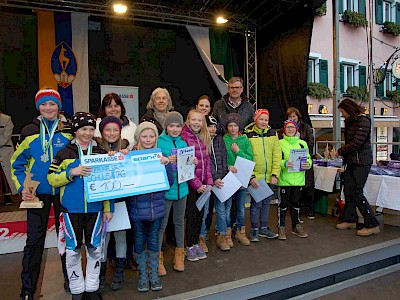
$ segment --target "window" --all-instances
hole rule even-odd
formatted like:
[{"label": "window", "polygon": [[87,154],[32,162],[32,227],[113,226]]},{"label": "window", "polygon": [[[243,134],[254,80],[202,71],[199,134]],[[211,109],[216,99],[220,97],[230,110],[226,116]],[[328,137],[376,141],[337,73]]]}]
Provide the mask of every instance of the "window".
[{"label": "window", "polygon": [[343,7],[344,10],[349,10],[358,12],[358,0],[344,0]]},{"label": "window", "polygon": [[385,79],[383,83],[379,84],[376,88],[376,90],[377,96],[382,97],[387,97],[387,91],[391,91],[396,90],[396,78],[395,78],[390,70],[389,69],[386,73]]},{"label": "window", "polygon": [[315,67],[316,65],[316,59],[308,59],[307,79],[307,82],[310,82],[315,83],[316,81],[316,77],[315,79],[316,73]]},{"label": "window", "polygon": [[360,62],[354,59],[340,58],[341,63],[340,64],[340,85],[342,93],[346,93],[347,89],[352,86],[366,86],[366,67],[360,64]]},{"label": "window", "polygon": [[[339,13],[342,13],[347,10],[357,12],[363,14],[365,17],[366,11],[366,0],[339,0]],[[379,0],[375,0],[378,1],[380,1]]]},{"label": "window", "polygon": [[343,90],[346,91],[347,91],[348,87],[355,86],[354,77],[355,77],[354,74],[355,69],[353,65],[351,65],[343,64],[344,70],[343,74],[344,78],[344,85]]},{"label": "window", "polygon": [[375,0],[375,15],[376,23],[382,25],[386,21],[395,23],[400,24],[400,1],[398,0]]},{"label": "window", "polygon": [[387,1],[383,1],[383,22],[387,21],[391,21],[392,17],[391,19],[391,3]]},{"label": "window", "polygon": [[317,53],[310,52],[309,55],[307,73],[307,82],[318,83],[322,83],[326,85],[328,88],[328,61],[323,59],[321,59],[321,54]]}]

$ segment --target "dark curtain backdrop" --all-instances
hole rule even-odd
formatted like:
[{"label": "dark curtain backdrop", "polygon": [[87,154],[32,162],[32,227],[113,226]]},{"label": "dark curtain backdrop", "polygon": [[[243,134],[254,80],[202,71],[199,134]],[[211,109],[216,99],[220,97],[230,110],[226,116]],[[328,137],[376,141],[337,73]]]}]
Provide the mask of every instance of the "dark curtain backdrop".
[{"label": "dark curtain backdrop", "polygon": [[302,3],[290,10],[257,33],[257,45],[259,56],[259,99],[258,108],[265,107],[269,109],[270,113],[270,125],[274,128],[280,128],[283,124],[285,112],[289,106],[294,106],[300,110],[306,123],[311,124],[308,114],[308,108],[306,99],[307,79],[307,64],[310,47],[313,23],[313,6],[322,4],[325,1],[309,1],[307,6]]}]

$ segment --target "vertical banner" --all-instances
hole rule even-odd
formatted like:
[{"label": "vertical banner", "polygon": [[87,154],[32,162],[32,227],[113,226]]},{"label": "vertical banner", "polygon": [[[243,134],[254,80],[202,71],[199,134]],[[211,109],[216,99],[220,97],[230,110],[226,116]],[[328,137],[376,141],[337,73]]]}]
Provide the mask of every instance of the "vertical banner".
[{"label": "vertical banner", "polygon": [[121,99],[125,107],[126,111],[126,117],[136,124],[139,124],[139,100],[138,95],[139,89],[138,87],[130,86],[105,85],[104,85],[100,85],[101,101],[107,93],[114,93],[118,95]]},{"label": "vertical banner", "polygon": [[88,111],[89,107],[89,86],[88,63],[88,15],[81,13],[66,13],[43,11],[37,11],[38,21],[38,54],[39,76],[39,84],[40,88],[49,87],[56,89],[60,93],[64,112],[70,116],[78,111]]},{"label": "vertical banner", "polygon": [[376,160],[378,161],[383,160],[387,160],[388,158],[388,144],[378,144],[381,143],[387,143],[388,141],[388,128],[386,127],[377,127],[377,131],[376,138],[377,146],[376,144],[377,149],[376,156],[377,154]]}]

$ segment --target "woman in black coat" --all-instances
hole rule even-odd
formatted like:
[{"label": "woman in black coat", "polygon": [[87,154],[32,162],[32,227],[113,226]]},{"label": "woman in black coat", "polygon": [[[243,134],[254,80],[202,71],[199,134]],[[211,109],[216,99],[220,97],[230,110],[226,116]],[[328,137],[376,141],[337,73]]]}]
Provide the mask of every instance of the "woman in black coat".
[{"label": "woman in black coat", "polygon": [[347,229],[356,228],[357,217],[356,206],[364,218],[364,228],[357,231],[357,235],[366,236],[379,233],[379,224],[368,202],[363,193],[363,190],[373,161],[371,145],[371,119],[363,113],[365,109],[350,99],[343,99],[339,105],[338,108],[345,120],[345,143],[342,147],[338,149],[338,154],[342,156],[345,167],[344,178],[344,183],[345,205],[343,222],[336,225],[336,229]]}]

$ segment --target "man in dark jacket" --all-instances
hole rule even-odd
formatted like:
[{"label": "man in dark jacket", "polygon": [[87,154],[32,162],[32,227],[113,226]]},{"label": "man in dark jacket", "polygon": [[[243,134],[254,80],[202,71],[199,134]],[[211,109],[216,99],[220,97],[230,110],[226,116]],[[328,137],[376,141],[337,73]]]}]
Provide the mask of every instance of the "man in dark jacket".
[{"label": "man in dark jacket", "polygon": [[228,93],[222,97],[222,99],[218,100],[214,105],[212,114],[217,120],[221,124],[225,124],[226,116],[231,113],[237,113],[241,115],[240,123],[239,125],[241,133],[247,125],[253,122],[254,113],[254,109],[253,105],[249,102],[247,96],[243,92],[243,79],[239,77],[232,77],[228,83]]}]

